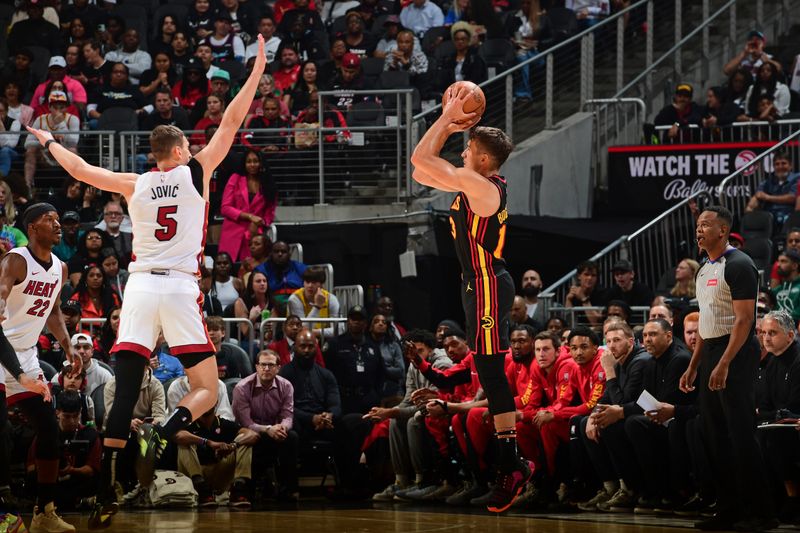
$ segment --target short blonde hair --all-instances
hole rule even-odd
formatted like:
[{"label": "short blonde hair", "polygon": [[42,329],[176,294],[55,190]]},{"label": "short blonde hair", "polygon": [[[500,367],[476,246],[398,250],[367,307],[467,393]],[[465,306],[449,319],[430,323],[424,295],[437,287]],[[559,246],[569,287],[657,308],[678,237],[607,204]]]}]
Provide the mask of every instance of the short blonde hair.
[{"label": "short blonde hair", "polygon": [[169,157],[170,151],[176,146],[180,146],[185,138],[183,131],[175,126],[169,125],[159,125],[150,133],[150,140],[151,150],[157,161],[163,160]]}]

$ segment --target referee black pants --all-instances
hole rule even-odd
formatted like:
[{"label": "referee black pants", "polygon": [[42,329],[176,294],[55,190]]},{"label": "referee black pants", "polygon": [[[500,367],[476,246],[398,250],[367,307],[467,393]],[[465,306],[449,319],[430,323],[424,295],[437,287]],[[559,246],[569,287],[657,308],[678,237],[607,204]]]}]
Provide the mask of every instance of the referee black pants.
[{"label": "referee black pants", "polygon": [[708,386],[710,375],[723,355],[729,340],[728,336],[705,340],[696,383],[699,390],[699,406],[711,469],[715,481],[720,515],[737,520],[759,517],[771,518],[775,515],[764,471],[764,462],[755,437],[756,424],[755,415],[755,385],[759,360],[759,345],[755,337],[749,337],[730,364],[725,390],[711,391]]}]

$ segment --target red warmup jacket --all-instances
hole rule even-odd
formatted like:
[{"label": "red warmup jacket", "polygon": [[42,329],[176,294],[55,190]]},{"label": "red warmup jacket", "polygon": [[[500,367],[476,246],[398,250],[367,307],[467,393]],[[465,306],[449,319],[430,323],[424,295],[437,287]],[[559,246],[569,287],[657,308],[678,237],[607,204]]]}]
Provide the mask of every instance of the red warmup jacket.
[{"label": "red warmup jacket", "polygon": [[534,357],[528,364],[518,363],[514,361],[513,356],[507,359],[506,368],[506,376],[510,386],[512,394],[516,397],[526,390],[527,386],[531,379],[531,373],[534,367],[538,367]]},{"label": "red warmup jacket", "polygon": [[578,366],[568,352],[559,354],[549,374],[544,372],[535,361],[531,364],[530,380],[519,396],[514,397],[517,409],[522,409],[523,421],[532,422],[534,417],[541,409],[549,407],[560,408],[571,403],[573,395],[571,383],[573,376],[578,370]]},{"label": "red warmup jacket", "polygon": [[[568,420],[572,417],[589,415],[604,393],[606,382],[606,377],[600,361],[600,355],[603,349],[599,348],[592,360],[582,365],[577,365],[577,372],[574,372],[571,380],[572,398],[571,402],[562,404],[553,411],[556,420]],[[576,393],[581,403],[574,405],[578,399]]]},{"label": "red warmup jacket", "polygon": [[[440,396],[443,400],[451,402],[461,402],[473,399],[481,387],[477,371],[474,362],[474,352],[470,352],[465,358],[451,367],[443,370],[435,369],[424,359],[420,365],[419,370],[437,387],[444,390],[440,391]],[[511,360],[510,353],[506,355],[505,363],[506,371]]]}]

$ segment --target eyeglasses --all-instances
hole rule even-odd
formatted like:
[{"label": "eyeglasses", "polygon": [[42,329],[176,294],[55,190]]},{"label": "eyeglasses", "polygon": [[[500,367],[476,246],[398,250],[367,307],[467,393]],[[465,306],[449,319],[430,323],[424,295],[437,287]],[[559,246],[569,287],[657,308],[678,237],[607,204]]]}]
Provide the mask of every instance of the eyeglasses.
[{"label": "eyeglasses", "polygon": [[91,234],[93,235],[89,235],[85,238],[88,240],[101,240],[101,238],[99,235]]},{"label": "eyeglasses", "polygon": [[256,363],[256,367],[260,368],[269,369],[276,368],[281,365],[275,363]]},{"label": "eyeglasses", "polygon": [[104,215],[114,217],[122,217],[124,213],[120,212],[105,212]]}]

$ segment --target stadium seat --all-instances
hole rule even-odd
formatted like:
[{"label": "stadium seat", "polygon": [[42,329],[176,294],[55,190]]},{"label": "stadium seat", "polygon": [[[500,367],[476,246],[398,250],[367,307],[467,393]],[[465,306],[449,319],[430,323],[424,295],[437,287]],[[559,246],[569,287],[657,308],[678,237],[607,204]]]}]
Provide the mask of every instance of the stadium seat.
[{"label": "stadium seat", "polygon": [[234,61],[226,61],[219,63],[219,68],[228,72],[230,76],[232,86],[236,84],[241,80],[242,80],[245,74],[245,67],[241,62],[233,60]]},{"label": "stadium seat", "polygon": [[352,307],[356,305],[364,306],[364,293],[363,286],[359,285],[348,285],[344,286],[334,287],[333,292],[339,301],[341,309],[349,310]]},{"label": "stadium seat", "polygon": [[321,481],[320,486],[324,486],[326,479],[329,474],[333,475],[335,484],[338,486],[339,482],[339,475],[337,466],[334,457],[335,446],[333,442],[322,440],[313,440],[306,443],[301,441],[298,457],[299,463],[299,473],[302,475],[309,475],[322,472],[323,476]]},{"label": "stadium seat", "polygon": [[37,84],[44,81],[46,77],[48,68],[48,64],[51,56],[50,51],[46,48],[38,46],[28,46],[27,48],[32,54],[34,58],[31,64],[31,69],[34,79]]},{"label": "stadium seat", "polygon": [[[437,48],[446,42],[448,42],[452,45],[450,30],[450,26],[439,26],[437,27],[433,27],[427,30],[423,36],[420,43],[424,53],[429,54],[433,53]],[[438,42],[440,37],[443,42]]]},{"label": "stadium seat", "polygon": [[233,392],[235,387],[242,379],[237,377],[235,378],[229,378],[224,381],[229,400],[232,404],[233,398]]},{"label": "stadium seat", "polygon": [[750,239],[746,239],[746,244],[742,250],[752,258],[755,265],[758,270],[764,272],[766,278],[768,278],[771,270],[772,262],[772,244],[769,238],[759,237],[755,237]]},{"label": "stadium seat", "polygon": [[742,236],[748,244],[750,240],[756,238],[762,238],[771,239],[773,231],[773,215],[767,211],[757,210],[743,214],[740,226]]},{"label": "stadium seat", "polygon": [[226,340],[224,344],[231,345],[234,349],[234,356],[237,360],[243,364],[245,368],[248,375],[254,373],[254,367],[253,362],[249,355],[239,346],[233,344]]},{"label": "stadium seat", "polygon": [[112,367],[107,364],[106,363],[99,360],[95,359],[96,363],[101,367],[109,371],[113,377],[115,373]]},{"label": "stadium seat", "polygon": [[298,243],[289,243],[288,246],[290,255],[290,259],[299,262],[303,262],[303,248],[302,244]]},{"label": "stadium seat", "polygon": [[384,70],[384,65],[385,61],[383,59],[372,57],[365,57],[361,61],[362,72],[366,78],[376,81]]},{"label": "stadium seat", "polygon": [[126,25],[128,29],[132,28],[137,30],[139,37],[139,49],[147,51],[147,43],[150,38],[148,33],[147,8],[140,5],[126,3],[124,4],[119,4],[111,10],[111,14],[120,17],[126,21]]},{"label": "stadium seat", "polygon": [[54,367],[45,361],[39,360],[42,371],[47,382],[50,382],[53,378],[58,372]]},{"label": "stadium seat", "polygon": [[138,117],[134,109],[123,107],[112,107],[103,111],[98,121],[98,130],[111,130],[116,132],[138,130]]},{"label": "stadium seat", "polygon": [[373,101],[361,101],[353,104],[348,111],[347,118],[347,124],[352,127],[385,126],[385,121],[384,110],[380,103]]},{"label": "stadium seat", "polygon": [[445,58],[455,55],[455,44],[451,41],[445,41],[436,46],[433,50],[433,55],[437,62],[437,63],[441,64]]},{"label": "stadium seat", "polygon": [[498,38],[494,39],[487,39],[478,49],[480,55],[484,60],[489,68],[495,67],[498,73],[513,65],[515,60],[515,56],[514,47],[510,40],[503,38]]}]

